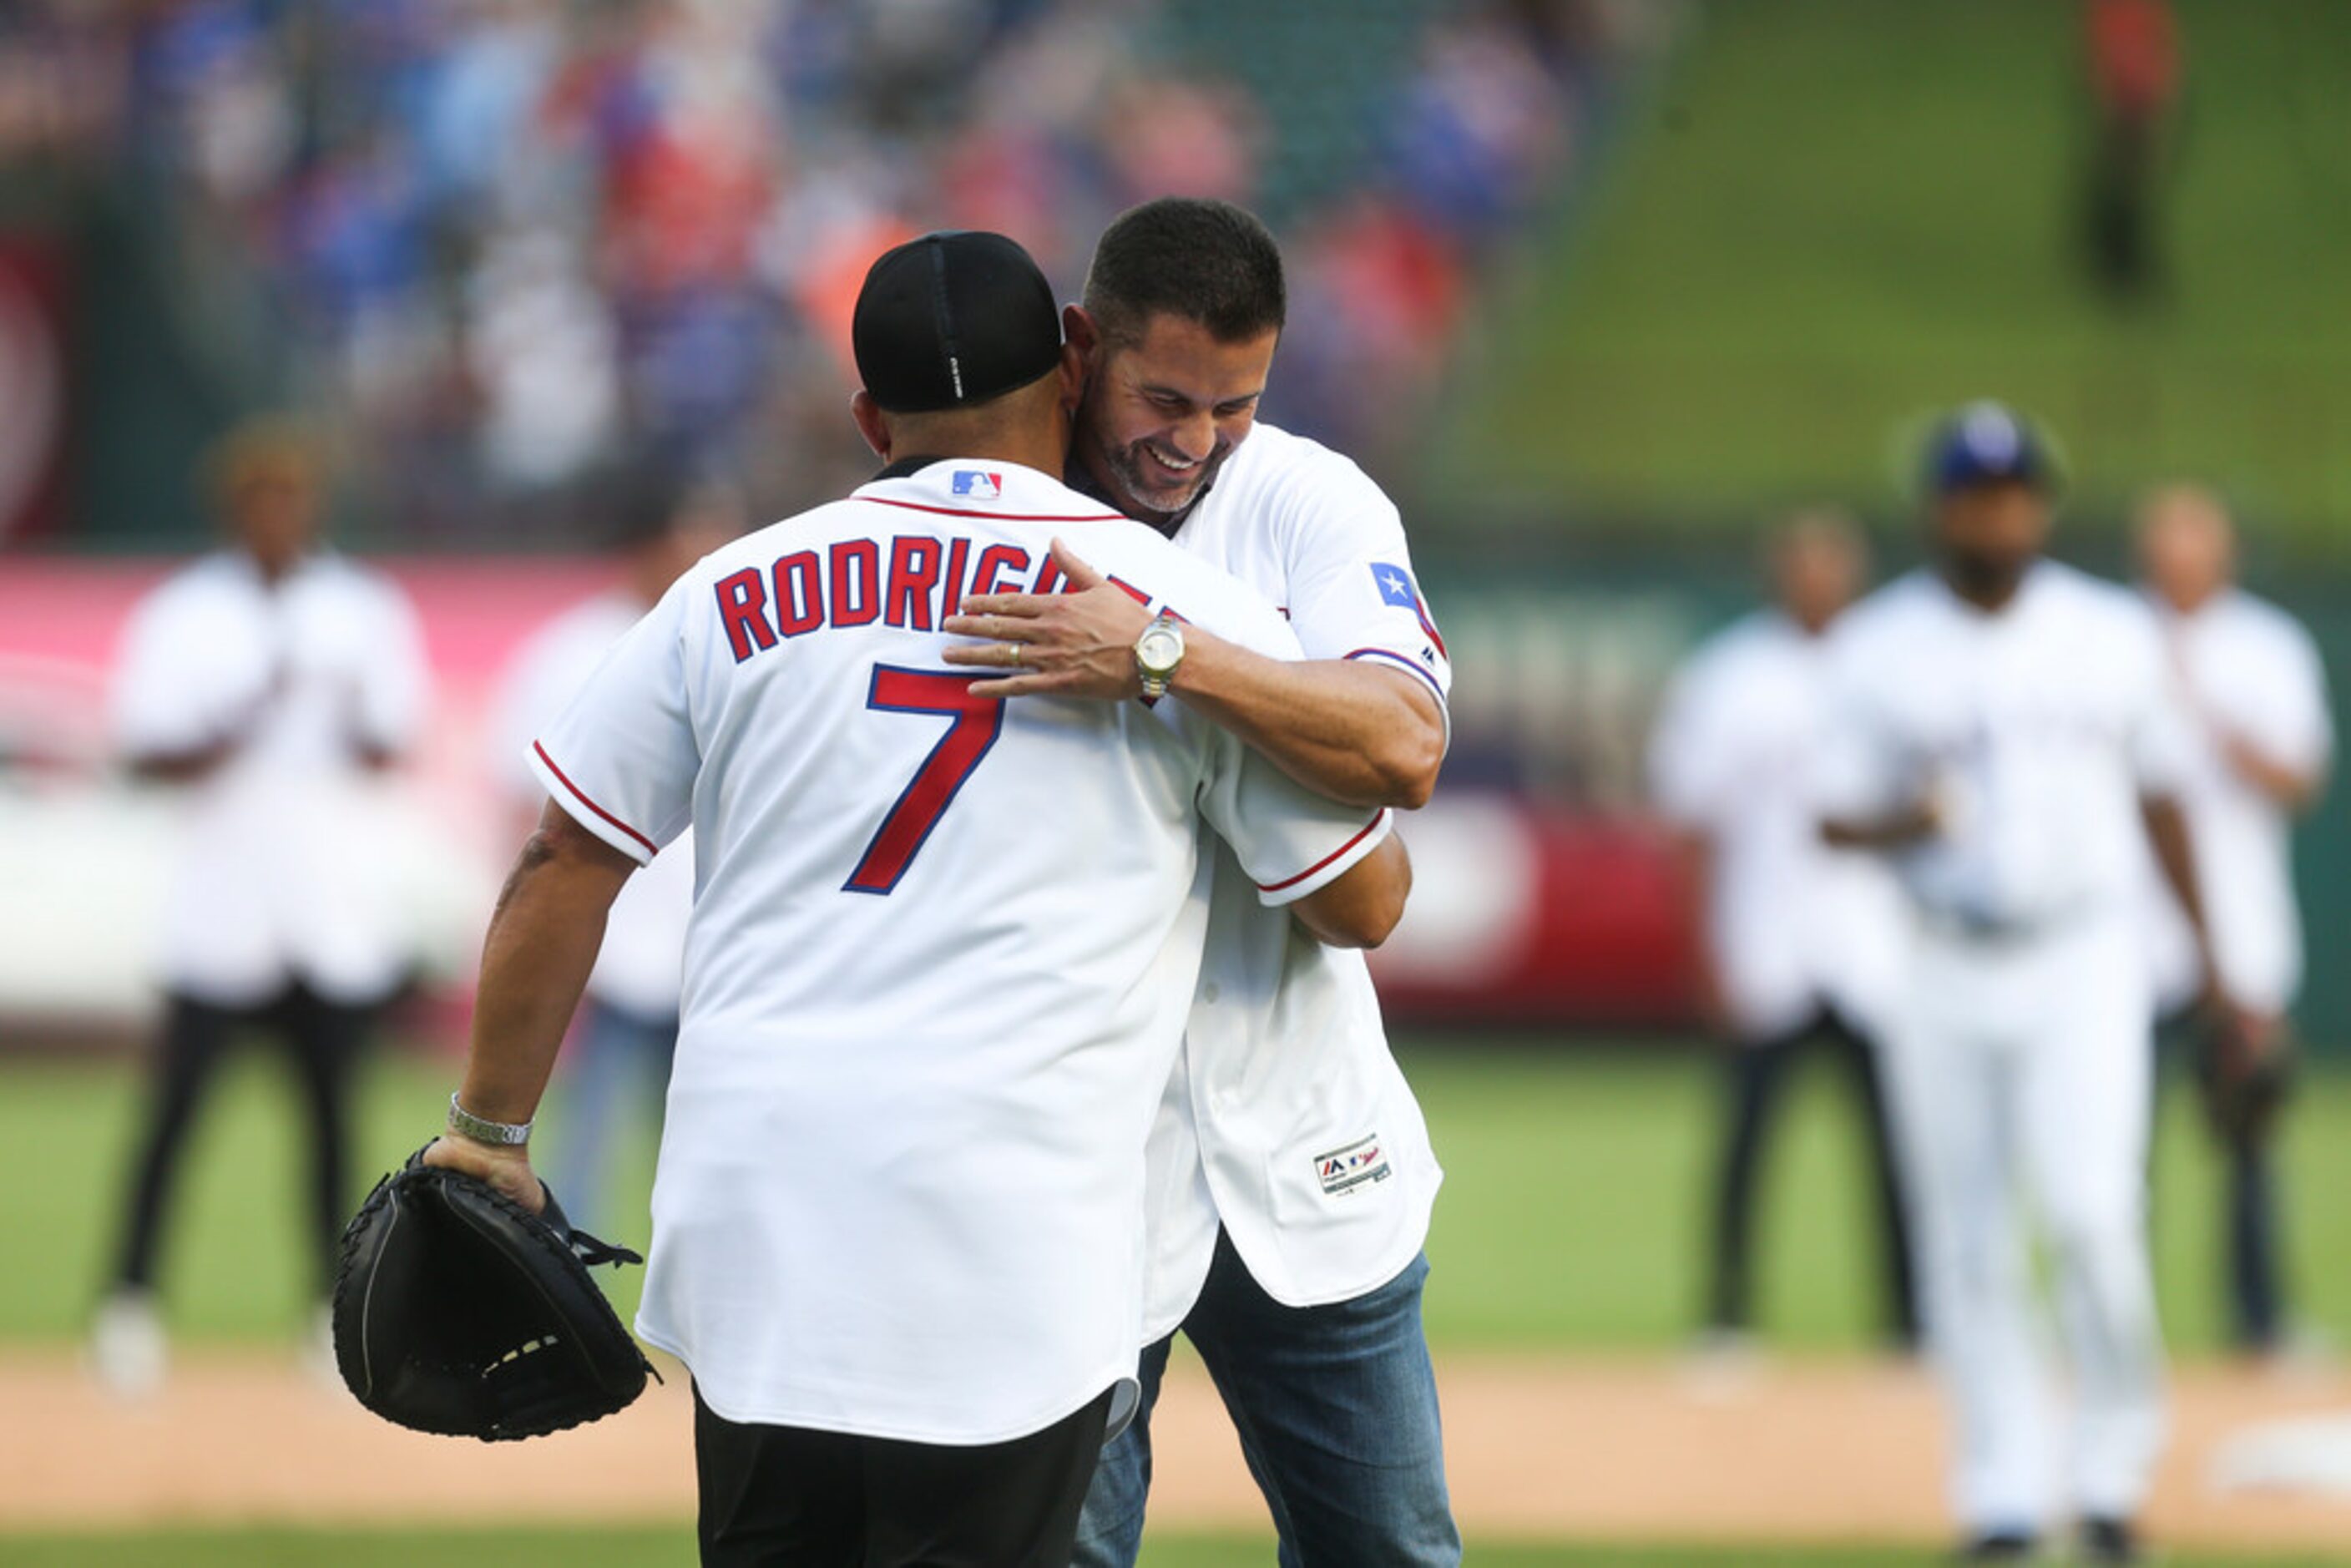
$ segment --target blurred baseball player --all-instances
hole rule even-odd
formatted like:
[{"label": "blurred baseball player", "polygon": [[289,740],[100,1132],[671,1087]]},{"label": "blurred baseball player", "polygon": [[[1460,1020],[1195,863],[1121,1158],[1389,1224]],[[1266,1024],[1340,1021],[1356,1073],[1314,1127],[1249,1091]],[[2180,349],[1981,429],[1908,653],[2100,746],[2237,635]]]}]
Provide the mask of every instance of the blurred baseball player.
[{"label": "blurred baseball player", "polygon": [[346,1150],[352,1074],[378,1009],[406,977],[414,956],[391,904],[392,876],[375,778],[419,737],[429,688],[421,635],[410,604],[388,580],[319,546],[320,481],[308,446],[285,426],[253,424],[230,438],[213,470],[228,546],[172,576],[136,607],[126,628],[111,695],[117,747],[135,776],[173,789],[184,807],[182,855],[168,896],[159,958],[166,1009],[112,1286],[92,1333],[93,1365],[103,1382],[126,1395],[150,1391],[164,1374],[164,1338],[152,1297],[162,1229],[196,1110],[236,1037],[257,1029],[276,1036],[297,1071],[310,1148],[309,1204],[315,1280],[322,1299],[331,1291],[336,1243],[349,1212]]},{"label": "blurred baseball player", "polygon": [[488,937],[471,1056],[434,1161],[473,1170],[535,1205],[527,1127],[618,887],[691,821],[698,884],[686,942],[684,1008],[653,1198],[653,1242],[639,1331],[693,1371],[705,1563],[1063,1565],[1102,1438],[1134,1396],[1143,1281],[1144,1145],[1196,981],[1206,907],[1193,894],[1203,820],[1245,866],[1256,898],[1328,941],[1376,942],[1400,914],[1408,873],[1387,811],[1324,801],[1295,785],[1180,701],[997,703],[944,664],[944,621],[974,594],[1055,580],[1054,538],[1155,609],[1127,654],[1145,698],[1165,697],[1186,631],[1209,628],[1274,657],[1297,652],[1273,611],[1227,577],[1060,484],[1079,376],[1042,274],[1000,235],[942,235],[910,242],[874,264],[854,310],[858,426],[890,465],[852,497],[737,540],[686,572],[533,748],[552,802],[514,873]]},{"label": "blurred baseball player", "polygon": [[[2152,618],[2133,596],[2040,557],[2051,523],[2052,464],[2033,430],[1998,403],[1962,409],[1937,433],[1929,459],[1934,569],[1904,577],[1852,610],[1833,636],[1838,698],[1823,780],[1830,841],[1888,853],[1917,918],[1910,974],[1888,1021],[1888,1062],[1911,1198],[1927,1331],[1957,1414],[1950,1483],[1971,1558],[1995,1560],[2030,1555],[2062,1500],[2077,1514],[2084,1556],[2104,1563],[2136,1560],[2135,1521],[2162,1437],[2161,1352],[2145,1231],[2153,1002],[2136,906],[2143,836],[2179,894],[2201,948],[2203,926],[2178,797],[2184,773],[2182,730]],[[2061,1302],[2074,1395],[2069,1489],[2054,1495],[2051,1392],[2040,1367],[2019,1184],[2041,1220]]]},{"label": "blurred baseball player", "polygon": [[[1435,1382],[1421,1322],[1425,1236],[1439,1173],[1416,1103],[1388,1051],[1375,994],[1361,956],[1297,941],[1289,923],[1259,908],[1245,873],[1219,853],[1201,990],[1150,1151],[1153,1266],[1143,1416],[1105,1454],[1081,1531],[1079,1563],[1123,1568],[1139,1552],[1150,1470],[1147,1422],[1174,1332],[1180,1324],[1216,1379],[1280,1534],[1283,1563],[1453,1563],[1461,1551],[1447,1493]],[[1397,508],[1351,461],[1255,419],[1286,311],[1281,256],[1259,220],[1222,202],[1171,198],[1125,213],[1100,237],[1081,304],[1064,311],[1069,339],[1086,361],[1072,483],[1254,586],[1285,612],[1310,661],[1290,664],[1191,628],[1171,685],[1190,706],[1323,796],[1368,807],[1424,804],[1444,752],[1449,662],[1415,579]],[[1136,689],[1130,647],[1150,612],[1114,584],[1068,595],[975,597],[950,628],[1006,643],[950,653],[959,664],[1014,655],[1029,673],[975,688],[983,695],[1078,696],[1122,705]]]},{"label": "blurred baseball player", "polygon": [[[2288,1016],[2303,975],[2303,941],[2290,865],[2292,820],[2314,807],[2325,787],[2334,748],[2324,669],[2311,635],[2284,611],[2234,586],[2234,528],[2217,497],[2189,486],[2154,493],[2140,507],[2137,542],[2143,583],[2163,633],[2170,672],[2189,720],[2190,751],[2180,795],[2196,851],[2199,884],[2222,987],[2239,1008],[2235,1030],[2203,1033],[2199,1064],[2214,1127],[2229,1156],[2229,1290],[2237,1343],[2254,1354],[2278,1352],[2287,1327],[2268,1145],[2292,1063]],[[2155,887],[2158,1001],[2168,1013],[2189,1009],[2204,986],[2189,934],[2168,893]]]},{"label": "blurred baseball player", "polygon": [[[632,1088],[659,1108],[676,1038],[685,927],[694,890],[691,842],[684,839],[625,885],[616,898],[568,1052],[563,1145],[552,1178],[573,1221],[590,1229],[601,1228],[620,1115]],[[611,588],[567,610],[532,635],[516,654],[504,678],[496,706],[497,764],[507,793],[535,818],[547,795],[528,763],[530,743],[562,712],[608,653],[695,560],[740,531],[731,500],[717,489],[691,487],[657,469],[636,476],[622,498],[617,554],[622,578]]]},{"label": "blurred baseball player", "polygon": [[1764,1140],[1789,1066],[1802,1047],[1817,1040],[1849,1075],[1869,1133],[1886,1277],[1886,1337],[1905,1349],[1917,1339],[1907,1235],[1875,1049],[1901,961],[1894,887],[1880,863],[1820,842],[1815,758],[1823,742],[1830,696],[1826,632],[1866,580],[1867,548],[1852,521],[1831,512],[1793,517],[1771,538],[1768,560],[1777,605],[1736,622],[1700,647],[1673,681],[1651,745],[1653,799],[1680,836],[1700,913],[1701,999],[1710,1021],[1729,1045],[1728,1114],[1715,1201],[1707,1343],[1715,1351],[1741,1346],[1751,1322],[1751,1224]]}]

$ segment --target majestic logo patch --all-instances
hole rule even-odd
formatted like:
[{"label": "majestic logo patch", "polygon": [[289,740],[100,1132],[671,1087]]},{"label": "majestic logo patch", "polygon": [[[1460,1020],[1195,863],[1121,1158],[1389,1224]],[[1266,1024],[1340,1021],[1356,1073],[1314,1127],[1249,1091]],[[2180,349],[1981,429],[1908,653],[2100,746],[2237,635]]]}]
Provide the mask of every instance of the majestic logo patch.
[{"label": "majestic logo patch", "polygon": [[998,499],[1001,494],[1001,474],[997,472],[958,470],[952,475],[951,492],[955,497],[974,499]]},{"label": "majestic logo patch", "polygon": [[1349,1145],[1315,1156],[1314,1164],[1321,1188],[1326,1196],[1343,1196],[1361,1186],[1383,1181],[1392,1175],[1392,1166],[1375,1133]]}]

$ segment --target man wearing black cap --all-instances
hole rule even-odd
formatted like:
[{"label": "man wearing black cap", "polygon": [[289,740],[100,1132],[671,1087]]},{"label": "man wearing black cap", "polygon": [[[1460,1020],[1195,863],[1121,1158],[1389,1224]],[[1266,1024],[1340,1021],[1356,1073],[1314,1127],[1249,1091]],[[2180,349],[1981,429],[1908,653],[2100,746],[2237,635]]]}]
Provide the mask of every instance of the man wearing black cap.
[{"label": "man wearing black cap", "polygon": [[[2145,1206],[2154,998],[2134,911],[2145,837],[2208,952],[2177,795],[2186,743],[2154,624],[2143,605],[2118,589],[2043,559],[2055,476],[2043,441],[2006,407],[1979,402],[1957,413],[1936,433],[1928,466],[1935,563],[1865,600],[1832,632],[1837,698],[1823,783],[1830,841],[1887,853],[1914,916],[1907,981],[1887,1023],[1889,1076],[1912,1194],[1928,1336],[1956,1409],[1951,1491],[1974,1560],[2026,1558],[2054,1517],[2076,1518],[2086,1561],[2135,1562],[2134,1525],[2162,1438],[2161,1348],[2147,1249]],[[2062,1467],[2048,1414],[2017,1186],[2041,1219],[2061,1299],[2076,1407]]]},{"label": "man wearing black cap", "polygon": [[685,573],[529,750],[549,802],[491,922],[466,1071],[430,1160],[474,1172],[535,1207],[541,1192],[526,1154],[530,1119],[617,888],[691,824],[697,879],[640,1332],[693,1373],[703,1560],[709,1563],[1064,1565],[1102,1438],[1133,1409],[1141,1314],[1142,1149],[1191,1003],[1206,914],[1194,885],[1201,821],[1229,845],[1261,899],[1325,942],[1374,945],[1399,916],[1408,874],[1387,814],[1313,797],[1179,703],[1002,705],[945,664],[945,620],[966,596],[1009,585],[1050,590],[1056,536],[1157,612],[1161,635],[1133,653],[1145,695],[1162,695],[1177,617],[1278,657],[1297,651],[1275,611],[1224,576],[1060,484],[1077,383],[1049,287],[1022,250],[998,235],[925,235],[876,262],[855,308],[856,423],[889,466],[852,496],[728,544]]}]

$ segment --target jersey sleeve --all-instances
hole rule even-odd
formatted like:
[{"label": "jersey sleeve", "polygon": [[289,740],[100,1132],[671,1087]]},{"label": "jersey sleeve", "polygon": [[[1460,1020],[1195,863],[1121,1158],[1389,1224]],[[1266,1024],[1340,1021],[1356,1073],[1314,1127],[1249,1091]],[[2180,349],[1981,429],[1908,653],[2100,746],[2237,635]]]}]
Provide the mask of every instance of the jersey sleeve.
[{"label": "jersey sleeve", "polygon": [[[1212,831],[1227,841],[1265,904],[1279,907],[1320,890],[1374,851],[1393,828],[1392,812],[1341,804],[1310,791],[1229,732],[1202,719],[1196,723],[1207,747],[1207,765],[1198,807]],[[1293,660],[1301,657],[1300,641],[1277,611],[1249,588],[1220,575],[1207,603],[1220,633],[1269,657]]]},{"label": "jersey sleeve", "polygon": [[1378,486],[1352,464],[1332,455],[1301,470],[1288,487],[1280,517],[1288,557],[1288,614],[1308,658],[1361,660],[1404,670],[1428,686],[1444,708],[1453,677],[1447,645],[1415,575],[1398,509]]},{"label": "jersey sleeve", "polygon": [[2331,766],[2335,745],[2325,668],[2314,641],[2300,623],[2289,623],[2282,629],[2272,689],[2273,707],[2262,740],[2285,765],[2309,776],[2322,773]]},{"label": "jersey sleeve", "polygon": [[1393,829],[1393,813],[1384,808],[1372,811],[1333,801],[1306,789],[1254,750],[1223,731],[1214,736],[1212,769],[1199,803],[1203,817],[1229,846],[1266,906],[1282,906],[1321,890],[1374,851]]},{"label": "jersey sleeve", "polygon": [[701,754],[693,727],[684,635],[687,594],[706,591],[698,573],[689,573],[615,645],[559,717],[529,747],[528,762],[551,797],[586,830],[643,865],[688,826]]},{"label": "jersey sleeve", "polygon": [[430,697],[430,670],[419,618],[408,597],[387,580],[375,582],[374,636],[370,656],[364,663],[355,694],[353,722],[361,739],[388,753],[406,750],[422,734]]},{"label": "jersey sleeve", "polygon": [[1702,653],[1669,684],[1650,737],[1646,758],[1651,803],[1657,812],[1678,827],[1702,830],[1710,825],[1719,805],[1716,779],[1725,750],[1713,730],[1711,692]]},{"label": "jersey sleeve", "polygon": [[237,640],[219,634],[219,614],[208,618],[201,586],[183,577],[166,584],[135,605],[125,625],[110,680],[108,716],[117,753],[132,760],[193,752],[221,740],[266,700],[274,674],[264,660],[243,659]]},{"label": "jersey sleeve", "polygon": [[1913,805],[1926,784],[1899,742],[1898,735],[1868,677],[1870,650],[1847,637],[1833,652],[1822,730],[1811,777],[1812,794],[1823,816],[1829,820],[1868,820]]}]

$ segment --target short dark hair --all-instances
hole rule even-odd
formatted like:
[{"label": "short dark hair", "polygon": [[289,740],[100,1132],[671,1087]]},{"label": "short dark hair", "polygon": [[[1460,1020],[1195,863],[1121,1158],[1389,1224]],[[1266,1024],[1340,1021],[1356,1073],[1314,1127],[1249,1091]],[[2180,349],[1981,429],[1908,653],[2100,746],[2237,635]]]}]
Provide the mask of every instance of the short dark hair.
[{"label": "short dark hair", "polygon": [[1202,325],[1218,342],[1238,343],[1282,328],[1286,318],[1286,289],[1280,249],[1261,220],[1237,205],[1215,199],[1167,197],[1135,206],[1113,220],[1097,244],[1084,287],[1083,304],[1106,338],[1123,344],[1137,340],[1151,316],[1165,313]]}]

